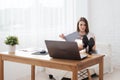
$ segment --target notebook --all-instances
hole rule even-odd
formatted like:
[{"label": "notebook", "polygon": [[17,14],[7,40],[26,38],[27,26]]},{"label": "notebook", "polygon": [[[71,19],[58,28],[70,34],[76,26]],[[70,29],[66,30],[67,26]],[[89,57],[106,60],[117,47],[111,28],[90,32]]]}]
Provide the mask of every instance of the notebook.
[{"label": "notebook", "polygon": [[78,32],[77,31],[72,33],[71,33],[65,36],[65,40],[68,41],[75,41],[76,39],[80,39],[80,36]]},{"label": "notebook", "polygon": [[64,59],[76,60],[80,60],[86,58],[87,56],[88,55],[82,54],[80,54],[79,51],[78,47],[76,42],[66,41],[59,41],[49,40],[45,40],[45,42],[48,52],[50,56],[50,57]]}]

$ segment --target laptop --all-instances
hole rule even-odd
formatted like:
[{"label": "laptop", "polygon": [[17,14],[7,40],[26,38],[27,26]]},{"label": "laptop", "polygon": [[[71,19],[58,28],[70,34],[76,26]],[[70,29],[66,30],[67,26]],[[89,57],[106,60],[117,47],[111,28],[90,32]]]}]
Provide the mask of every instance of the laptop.
[{"label": "laptop", "polygon": [[48,50],[48,52],[50,56],[50,57],[64,59],[77,60],[81,60],[87,57],[88,56],[84,54],[80,54],[79,51],[78,47],[76,42],[66,41],[59,41],[49,40],[45,40],[45,43]]}]

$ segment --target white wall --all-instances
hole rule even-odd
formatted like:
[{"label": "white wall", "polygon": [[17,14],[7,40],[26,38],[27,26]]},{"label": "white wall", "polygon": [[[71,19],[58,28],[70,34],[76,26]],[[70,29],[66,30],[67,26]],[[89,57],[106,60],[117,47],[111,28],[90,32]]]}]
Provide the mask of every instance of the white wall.
[{"label": "white wall", "polygon": [[119,65],[120,67],[120,61],[119,56],[120,58],[120,52],[119,47],[120,49],[120,42],[119,44],[120,38],[120,30],[119,32],[120,28],[120,8],[119,10],[120,4],[119,5],[120,1],[120,0],[88,0],[88,14],[90,26],[90,28],[96,35],[96,41],[100,42],[109,43],[112,45],[112,49],[113,53],[112,51],[113,59],[112,57],[113,63],[116,67],[117,66]]},{"label": "white wall", "polygon": [[76,0],[76,15],[75,13],[76,19],[76,23],[78,21],[81,16],[82,18],[82,16],[87,18],[88,20],[88,0]]},{"label": "white wall", "polygon": [[[63,0],[67,3],[66,4],[64,7],[65,2],[62,7],[58,8],[57,7],[53,8],[51,6],[47,7],[36,2],[40,0],[35,0],[36,1],[35,5],[34,3],[29,6],[25,8],[18,8],[15,6],[14,5],[12,9],[9,5],[7,8],[0,9],[0,19],[1,23],[0,24],[0,28],[3,28],[3,30],[0,30],[0,34],[1,34],[0,38],[0,42],[1,46],[0,47],[0,51],[7,51],[7,47],[4,43],[5,37],[9,35],[17,35],[19,40],[19,45],[17,45],[17,49],[22,49],[31,47],[44,48],[46,47],[44,43],[44,40],[47,39],[57,39],[59,38],[59,34],[63,33],[67,34],[70,32],[74,32],[72,31],[77,30],[73,27],[74,25],[74,4],[73,6],[74,1],[72,0]],[[28,75],[30,75],[30,65],[28,65],[16,63],[5,61],[5,76],[5,80],[14,80],[21,79],[21,77]],[[8,28],[6,29],[4,31],[4,28]],[[40,70],[42,69],[36,68]],[[33,1],[35,1],[34,0],[30,0]],[[11,3],[13,3],[12,0]],[[44,13],[46,15],[43,15]],[[62,0],[58,0],[60,1]],[[24,4],[26,4],[25,2]],[[42,15],[40,15],[41,13]],[[2,18],[4,19],[1,19]]]}]

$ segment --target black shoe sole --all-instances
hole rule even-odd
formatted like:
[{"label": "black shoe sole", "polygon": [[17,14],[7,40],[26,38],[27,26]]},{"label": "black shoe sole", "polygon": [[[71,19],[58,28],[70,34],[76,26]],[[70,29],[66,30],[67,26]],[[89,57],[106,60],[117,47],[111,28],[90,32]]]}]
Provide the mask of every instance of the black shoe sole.
[{"label": "black shoe sole", "polygon": [[60,80],[71,80],[71,78],[68,78],[64,77]]}]

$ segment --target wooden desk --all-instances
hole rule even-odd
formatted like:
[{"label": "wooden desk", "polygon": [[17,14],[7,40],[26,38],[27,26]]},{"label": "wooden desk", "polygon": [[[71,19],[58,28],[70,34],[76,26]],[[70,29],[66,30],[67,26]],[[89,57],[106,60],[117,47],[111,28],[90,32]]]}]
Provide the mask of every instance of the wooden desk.
[{"label": "wooden desk", "polygon": [[15,54],[11,54],[6,52],[1,52],[0,55],[0,80],[4,80],[4,61],[9,61],[21,63],[28,64],[32,65],[31,66],[31,80],[35,80],[35,66],[40,66],[52,68],[65,70],[72,71],[72,80],[78,80],[78,79],[77,75],[79,70],[89,67],[96,64],[99,64],[99,80],[103,80],[103,59],[104,55],[93,55],[88,58],[85,59],[80,61],[78,60],[72,60],[58,59],[54,59],[49,57],[49,55],[31,55],[31,53],[20,51],[16,51]]}]

